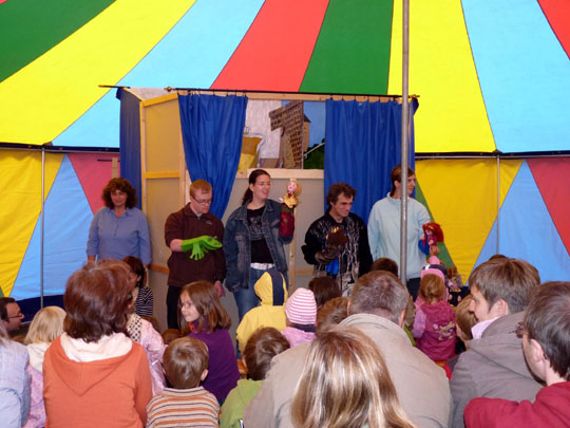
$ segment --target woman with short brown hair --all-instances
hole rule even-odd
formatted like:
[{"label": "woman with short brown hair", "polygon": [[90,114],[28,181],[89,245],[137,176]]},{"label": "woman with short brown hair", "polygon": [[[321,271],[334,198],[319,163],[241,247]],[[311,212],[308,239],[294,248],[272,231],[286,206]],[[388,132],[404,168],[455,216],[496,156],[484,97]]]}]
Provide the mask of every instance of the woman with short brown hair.
[{"label": "woman with short brown hair", "polygon": [[151,397],[151,384],[148,360],[142,347],[130,339],[125,333],[132,297],[133,286],[128,279],[128,267],[124,262],[108,261],[95,264],[89,264],[73,274],[68,280],[64,297],[64,305],[67,313],[64,323],[64,334],[54,341],[45,354],[44,367],[44,399],[47,416],[47,425],[54,427],[78,426],[85,427],[143,427],[146,421],[145,407]]},{"label": "woman with short brown hair", "polygon": [[103,190],[102,197],[106,207],[101,208],[94,216],[90,226],[87,250],[88,261],[111,259],[121,260],[127,256],[134,256],[142,260],[145,265],[149,265],[151,261],[151,251],[149,230],[146,218],[140,209],[136,207],[136,193],[129,181],[121,177],[117,177],[110,180]]}]

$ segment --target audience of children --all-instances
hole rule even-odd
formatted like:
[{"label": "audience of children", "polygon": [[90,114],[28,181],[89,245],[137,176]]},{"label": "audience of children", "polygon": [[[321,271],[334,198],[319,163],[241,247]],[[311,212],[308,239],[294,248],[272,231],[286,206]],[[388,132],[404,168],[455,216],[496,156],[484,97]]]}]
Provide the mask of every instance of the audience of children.
[{"label": "audience of children", "polygon": [[285,310],[287,321],[287,326],[282,332],[292,347],[296,346],[303,343],[311,342],[315,338],[317,306],[314,295],[311,290],[304,288],[297,288],[287,301],[285,305]]},{"label": "audience of children", "polygon": [[285,279],[281,273],[275,269],[271,269],[261,275],[254,285],[254,291],[260,301],[260,305],[249,310],[243,317],[236,330],[236,336],[240,353],[243,353],[250,336],[260,327],[273,327],[280,331],[286,327],[286,318],[284,304],[288,297],[287,290],[287,285]]},{"label": "audience of children", "polygon": [[29,356],[29,365],[27,369],[31,380],[31,401],[29,417],[24,427],[29,428],[44,427],[46,422],[46,417],[43,396],[43,365],[45,353],[52,342],[62,334],[64,321],[66,314],[64,310],[56,306],[48,306],[37,312],[30,325],[25,340]]},{"label": "audience of children", "polygon": [[251,400],[257,393],[266,374],[270,367],[272,358],[290,347],[289,343],[281,333],[276,329],[272,327],[265,327],[257,330],[250,337],[245,347],[242,358],[244,365],[247,370],[247,378],[239,380],[237,385],[228,395],[222,407],[221,412],[220,426],[223,428],[240,428],[243,417],[243,412]]},{"label": "audience of children", "polygon": [[215,396],[199,385],[208,376],[209,356],[208,349],[205,343],[197,339],[186,337],[176,339],[169,345],[164,354],[163,363],[168,385],[162,392],[154,396],[147,406],[148,418],[147,428],[162,428],[179,426],[190,427],[218,427],[219,409],[219,404]]},{"label": "audience of children", "polygon": [[135,284],[134,298],[135,300],[135,313],[142,317],[153,317],[153,293],[151,288],[147,286],[147,275],[146,270],[142,262],[139,258],[132,256],[127,256],[122,260],[129,265],[130,269],[129,279]]},{"label": "audience of children", "polygon": [[343,294],[335,278],[328,276],[321,276],[319,277],[315,277],[310,281],[308,285],[308,289],[312,291],[314,295],[318,310],[328,301],[334,298],[339,297]]},{"label": "audience of children", "polygon": [[202,340],[207,346],[209,355],[208,374],[203,384],[204,388],[215,395],[219,403],[223,403],[228,393],[235,387],[240,376],[236,362],[236,356],[231,337],[228,330],[231,325],[231,318],[221,303],[215,288],[209,281],[195,281],[183,287],[180,294],[181,330],[190,337]]},{"label": "audience of children", "polygon": [[[138,258],[127,257],[124,262],[106,261],[87,265],[69,278],[64,298],[66,312],[57,307],[47,307],[36,313],[25,338],[27,353],[7,336],[4,313],[0,325],[0,422],[6,427],[81,426],[143,426],[154,427],[174,426],[241,427],[244,410],[258,391],[275,355],[307,341],[309,352],[292,404],[292,417],[298,427],[335,426],[412,426],[400,407],[381,355],[366,336],[345,326],[341,331],[336,326],[349,315],[348,299],[341,297],[334,278],[314,277],[307,288],[299,288],[287,299],[286,283],[280,272],[266,272],[253,287],[262,304],[248,312],[238,327],[237,337],[247,378],[240,380],[234,348],[228,330],[232,322],[209,281],[199,281],[184,286],[179,297],[181,330],[171,329],[160,335],[144,317],[152,316],[152,296],[141,299],[146,271]],[[471,279],[474,294],[462,297],[466,289],[455,269],[448,270],[434,257],[422,272],[419,298],[403,316],[408,317],[418,348],[446,370],[449,378],[456,361],[455,354],[475,343],[492,338],[484,328],[493,324],[493,333],[510,318],[522,319],[525,297],[510,291],[510,281],[526,293],[539,280],[535,268],[523,262],[503,257],[477,269]],[[475,398],[465,409],[466,427],[521,426],[569,426],[570,420],[563,405],[570,390],[566,355],[570,352],[570,341],[562,334],[570,295],[570,283],[545,284],[532,299],[524,320],[525,334],[522,342],[526,359],[535,376],[548,384],[536,397],[536,402],[517,402],[502,393],[496,398]],[[378,259],[371,268],[397,273],[398,267],[391,259]],[[464,410],[454,403],[453,426],[462,426],[458,421]],[[452,308],[448,296],[459,290],[456,309]],[[502,275],[511,275],[499,286],[492,285]],[[338,377],[339,366],[349,375]],[[458,392],[457,381],[452,392]]]},{"label": "audience of children", "polygon": [[142,427],[146,422],[146,406],[152,395],[151,380],[148,361],[143,348],[125,335],[128,318],[131,308],[133,286],[127,286],[129,271],[127,264],[120,261],[103,261],[96,264],[89,264],[72,275],[67,282],[64,297],[64,304],[67,315],[64,324],[64,333],[52,343],[45,353],[43,369],[44,381],[44,400],[48,426],[55,428],[62,427],[114,427],[121,426]]},{"label": "audience of children", "polygon": [[330,329],[337,325],[348,316],[348,303],[349,299],[346,297],[335,297],[324,304],[317,312],[317,333]]},{"label": "audience of children", "polygon": [[321,428],[368,427],[372,428],[391,427],[411,428],[414,426],[401,408],[395,389],[383,357],[372,340],[355,328],[345,326],[320,333],[310,345],[303,371],[297,385],[291,408],[292,420],[296,428]]},{"label": "audience of children", "polygon": [[2,427],[11,428],[19,428],[24,424],[28,416],[30,405],[30,382],[29,375],[26,369],[29,360],[28,353],[25,346],[10,339],[5,323],[7,317],[5,312],[5,308],[0,307],[0,313],[1,317],[0,324],[0,419]]},{"label": "audience of children", "polygon": [[416,314],[412,330],[418,348],[439,365],[443,367],[448,377],[451,378],[451,371],[447,363],[455,354],[456,337],[455,324],[455,313],[447,301],[443,274],[438,270],[434,269],[433,271],[427,270],[422,271],[421,275],[419,295],[416,301]]},{"label": "audience of children", "polygon": [[465,425],[470,428],[519,427],[570,427],[570,364],[570,282],[543,283],[528,306],[523,323],[523,349],[527,364],[535,376],[545,382],[546,386],[540,389],[533,401],[525,400],[520,402],[499,398],[474,398],[467,406],[464,413]]}]

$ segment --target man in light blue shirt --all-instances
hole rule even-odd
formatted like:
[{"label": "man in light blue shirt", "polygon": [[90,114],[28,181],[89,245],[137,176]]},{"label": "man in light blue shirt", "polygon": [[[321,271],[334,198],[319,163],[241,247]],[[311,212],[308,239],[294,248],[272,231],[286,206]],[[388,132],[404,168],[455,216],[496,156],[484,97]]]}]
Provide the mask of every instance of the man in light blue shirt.
[{"label": "man in light blue shirt", "polygon": [[[408,196],[412,193],[416,185],[416,179],[414,171],[408,168],[408,181],[405,190],[401,184],[401,166],[396,166],[391,173],[392,189],[388,195],[374,204],[371,210],[368,221],[368,235],[371,252],[374,260],[383,257],[393,259],[400,267],[400,226],[401,196],[406,189]],[[407,287],[414,299],[418,295],[421,268],[426,262],[426,255],[419,249],[419,242],[423,235],[422,225],[431,221],[427,209],[419,202],[409,196],[408,201],[407,262],[406,276],[407,280]]]}]

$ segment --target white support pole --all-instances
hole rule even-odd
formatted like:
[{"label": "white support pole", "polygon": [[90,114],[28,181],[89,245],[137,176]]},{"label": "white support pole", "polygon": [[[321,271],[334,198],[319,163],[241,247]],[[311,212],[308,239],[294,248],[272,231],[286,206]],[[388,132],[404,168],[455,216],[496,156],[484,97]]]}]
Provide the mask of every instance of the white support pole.
[{"label": "white support pole", "polygon": [[403,17],[402,60],[402,92],[401,149],[401,195],[400,199],[401,203],[400,234],[400,264],[399,268],[401,281],[405,284],[407,280],[407,244],[407,236],[408,208],[407,204],[408,154],[409,112],[408,93],[409,57],[409,0],[403,0]]},{"label": "white support pole", "polygon": [[42,147],[41,152],[41,194],[40,217],[40,276],[39,280],[40,284],[40,308],[44,308],[44,243],[45,227],[44,229],[45,221],[45,164],[46,154],[45,149],[46,148]]}]

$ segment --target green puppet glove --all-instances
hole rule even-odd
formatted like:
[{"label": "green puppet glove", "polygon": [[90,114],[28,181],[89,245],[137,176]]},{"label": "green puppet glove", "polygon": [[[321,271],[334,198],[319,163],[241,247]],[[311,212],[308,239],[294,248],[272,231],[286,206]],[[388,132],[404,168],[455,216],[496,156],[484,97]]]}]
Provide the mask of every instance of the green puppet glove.
[{"label": "green puppet glove", "polygon": [[203,235],[195,238],[187,239],[182,241],[181,248],[183,252],[191,252],[188,258],[195,260],[201,260],[205,255],[209,251],[218,249],[222,247],[222,244],[214,237],[207,235]]}]

